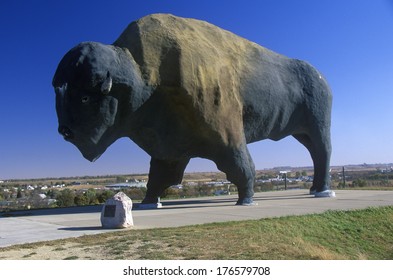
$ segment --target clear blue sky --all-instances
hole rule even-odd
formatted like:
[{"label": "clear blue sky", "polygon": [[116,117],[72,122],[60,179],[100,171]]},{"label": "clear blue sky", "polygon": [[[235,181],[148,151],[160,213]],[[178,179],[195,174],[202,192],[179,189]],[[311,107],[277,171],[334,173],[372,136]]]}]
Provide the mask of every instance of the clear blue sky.
[{"label": "clear blue sky", "polygon": [[[64,141],[58,133],[53,90],[51,86],[52,77],[59,61],[68,50],[81,41],[96,41],[111,44],[130,22],[151,13],[168,13],[205,20],[282,54],[310,62],[324,74],[329,82],[334,96],[332,124],[332,140],[333,144],[332,165],[393,162],[393,22],[393,2],[388,0],[319,0],[305,0],[215,1],[209,0],[187,1],[166,1],[162,0],[134,1],[125,0],[101,1],[64,0],[60,1],[0,1],[0,93],[1,97],[0,122],[0,179],[139,173],[147,173],[149,168],[149,156],[128,139],[122,139],[112,145],[98,161],[91,163],[84,159],[74,146]],[[249,146],[257,169],[286,165],[297,166],[311,166],[312,162],[308,153],[304,147],[290,137],[279,142],[263,141]],[[215,165],[207,160],[192,160],[186,171],[201,171],[216,170]]]}]

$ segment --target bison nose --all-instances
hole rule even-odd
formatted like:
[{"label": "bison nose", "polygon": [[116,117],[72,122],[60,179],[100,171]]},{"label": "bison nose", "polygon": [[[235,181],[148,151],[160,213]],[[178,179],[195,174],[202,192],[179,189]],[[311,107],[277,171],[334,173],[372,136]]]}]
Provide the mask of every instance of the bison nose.
[{"label": "bison nose", "polygon": [[58,131],[64,138],[66,140],[72,139],[73,138],[73,134],[71,130],[67,127],[62,125],[60,127],[59,125]]}]

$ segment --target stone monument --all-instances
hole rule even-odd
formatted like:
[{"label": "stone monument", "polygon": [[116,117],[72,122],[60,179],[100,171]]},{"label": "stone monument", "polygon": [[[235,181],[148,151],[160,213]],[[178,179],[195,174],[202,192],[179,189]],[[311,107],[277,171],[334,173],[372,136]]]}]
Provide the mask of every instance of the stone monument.
[{"label": "stone monument", "polygon": [[65,140],[75,145],[86,159],[94,162],[113,142],[122,137],[128,137],[151,156],[147,194],[142,203],[156,207],[160,196],[169,186],[181,183],[184,171],[190,159],[196,157],[206,158],[215,162],[217,166],[238,189],[238,205],[253,205],[253,189],[255,178],[255,167],[246,144],[266,139],[278,140],[291,135],[308,149],[314,164],[314,181],[309,193],[319,197],[330,197],[335,195],[330,189],[329,172],[331,149],[330,131],[332,96],[327,82],[320,72],[306,62],[279,54],[206,22],[164,14],[153,14],[132,22],[111,46],[95,42],[83,42],[71,49],[60,61],[53,80],[56,96],[56,108],[59,125],[58,130]]},{"label": "stone monument", "polygon": [[112,197],[108,199],[104,205],[101,214],[101,223],[103,228],[125,228],[133,226],[132,207],[132,201],[127,195],[122,192],[119,192]]}]

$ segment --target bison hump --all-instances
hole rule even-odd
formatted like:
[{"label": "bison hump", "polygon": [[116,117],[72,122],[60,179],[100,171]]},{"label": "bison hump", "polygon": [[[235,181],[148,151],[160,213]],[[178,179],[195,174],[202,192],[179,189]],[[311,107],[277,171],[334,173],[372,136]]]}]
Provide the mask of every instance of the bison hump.
[{"label": "bison hump", "polygon": [[[205,76],[211,77],[213,83],[217,82],[221,67],[229,67],[240,73],[244,67],[248,68],[254,62],[255,58],[271,52],[265,48],[209,23],[200,20],[178,17],[167,14],[154,14],[142,18],[130,24],[119,37],[113,45],[129,49],[135,60],[139,64],[144,78],[149,85],[158,85],[179,86],[188,89],[199,85],[191,84],[196,74],[202,70]],[[213,87],[218,85],[212,84]]]}]

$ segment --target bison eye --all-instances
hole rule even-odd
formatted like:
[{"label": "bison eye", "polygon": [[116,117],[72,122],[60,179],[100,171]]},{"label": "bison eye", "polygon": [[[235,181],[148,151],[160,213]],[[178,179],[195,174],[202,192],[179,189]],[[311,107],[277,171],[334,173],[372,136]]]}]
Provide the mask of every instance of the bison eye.
[{"label": "bison eye", "polygon": [[89,96],[83,96],[81,100],[83,104],[84,103],[87,103],[89,100]]}]

